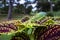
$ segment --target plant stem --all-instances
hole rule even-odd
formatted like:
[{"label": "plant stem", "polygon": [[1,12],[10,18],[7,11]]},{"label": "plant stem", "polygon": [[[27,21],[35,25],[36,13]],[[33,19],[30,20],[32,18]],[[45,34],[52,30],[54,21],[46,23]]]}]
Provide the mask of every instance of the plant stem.
[{"label": "plant stem", "polygon": [[30,40],[34,40],[34,34],[31,34],[30,36],[29,34]]}]

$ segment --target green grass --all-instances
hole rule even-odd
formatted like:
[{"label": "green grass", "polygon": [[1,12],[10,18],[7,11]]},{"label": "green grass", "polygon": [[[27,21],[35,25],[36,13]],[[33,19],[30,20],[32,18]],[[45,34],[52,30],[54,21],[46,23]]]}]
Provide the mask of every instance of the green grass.
[{"label": "green grass", "polygon": [[[16,13],[18,14],[12,14],[13,16],[12,17],[13,21],[15,18],[16,20],[19,19],[23,18],[25,16],[29,16],[31,15],[24,14],[20,14]],[[8,20],[7,19],[7,14],[1,14],[0,17],[0,21]],[[54,11],[53,14],[55,17],[60,17],[60,11],[56,11],[58,12]],[[49,12],[48,11],[48,13],[49,13]]]},{"label": "green grass", "polygon": [[54,16],[59,16],[60,18],[60,11],[56,11],[58,12],[53,12],[54,14]]},{"label": "green grass", "polygon": [[7,19],[7,15],[3,14],[5,15],[0,15],[0,22]]},{"label": "green grass", "polygon": [[[57,17],[60,17],[60,11],[53,11],[52,14]],[[46,13],[52,13],[50,11]]]},{"label": "green grass", "polygon": [[[12,14],[12,20],[15,20],[20,19],[26,16],[30,16],[26,14]],[[7,14],[1,14],[0,17],[0,23],[2,21],[6,21],[7,19]]]}]

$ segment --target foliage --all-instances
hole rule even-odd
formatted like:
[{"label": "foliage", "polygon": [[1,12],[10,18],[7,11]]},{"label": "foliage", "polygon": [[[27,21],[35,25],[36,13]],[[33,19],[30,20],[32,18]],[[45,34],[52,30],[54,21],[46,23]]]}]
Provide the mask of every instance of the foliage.
[{"label": "foliage", "polygon": [[26,34],[22,32],[23,33],[18,32],[15,34],[16,35],[12,37],[11,40],[30,40],[28,36],[26,35],[28,34]]},{"label": "foliage", "polygon": [[8,7],[7,6],[3,8],[0,8],[0,13],[3,14],[7,14],[8,12]]},{"label": "foliage", "polygon": [[48,20],[44,23],[42,24],[47,25],[53,25],[54,23],[55,22],[51,19]]},{"label": "foliage", "polygon": [[[19,37],[19,38],[17,38],[18,39],[21,38],[21,40],[23,39],[23,40],[26,39],[27,40],[29,39],[29,40],[35,40],[36,39],[36,35],[38,37],[39,34],[38,33],[39,33],[41,34],[44,33],[47,27],[46,25],[51,25],[51,24],[54,24],[54,21],[50,19],[48,20],[44,23],[45,26],[43,26],[43,24],[40,25],[40,24],[35,23],[35,21],[37,21],[38,20],[39,21],[39,20],[44,20],[44,17],[46,17],[44,14],[40,14],[39,13],[35,15],[29,19],[27,16],[28,20],[26,20],[26,18],[23,18],[21,20],[11,20],[11,21],[6,21],[6,22],[3,22],[0,24],[1,26],[0,27],[1,27],[1,29],[3,28],[3,30],[5,30],[4,27],[9,28],[8,30],[11,29],[9,32],[6,33],[6,32],[3,31],[2,30],[0,30],[0,33],[2,31],[1,35],[6,34],[8,36],[10,35],[12,37],[12,40],[14,39],[14,37]],[[26,20],[26,21],[22,22],[22,20]],[[11,35],[11,34],[15,34],[15,35]],[[10,40],[11,38],[7,40]],[[27,37],[27,35],[29,36]],[[47,24],[47,23],[49,23]],[[23,33],[25,33],[23,34]],[[41,26],[42,25],[42,26]],[[8,33],[8,34],[7,33]],[[26,35],[25,35],[26,34]],[[13,36],[13,37],[12,37]],[[2,37],[3,38],[3,37]],[[7,38],[7,37],[6,38]]]},{"label": "foliage", "polygon": [[47,29],[47,27],[45,26],[39,26],[38,28],[38,25],[34,32],[36,40],[40,37],[38,36],[41,36]]},{"label": "foliage", "polygon": [[[17,39],[16,40],[18,39],[19,40],[19,38],[21,38],[20,40],[35,40],[36,39],[36,40],[39,39],[40,40],[41,37],[43,39],[43,35],[47,39],[49,37],[49,35],[51,35],[51,32],[52,32],[52,34],[55,32],[56,33],[55,29],[57,30],[58,33],[57,34],[60,33],[59,31],[60,31],[60,30],[58,30],[60,26],[59,27],[55,26],[54,28],[52,28],[52,30],[50,29],[47,30],[48,27],[51,25],[53,25],[55,22],[54,20],[51,19],[44,21],[44,18],[46,17],[46,15],[38,13],[32,17],[30,19],[27,17],[21,20],[12,20],[12,21],[6,21],[6,22],[2,22],[2,23],[0,23],[0,33],[1,35],[0,35],[0,40],[3,40],[4,39],[4,40],[10,40],[10,39],[12,40],[15,40],[14,38],[17,37]],[[13,11],[14,10],[14,13],[24,13],[25,14],[26,13],[26,14],[30,14],[30,12],[32,11],[32,6],[29,6],[27,7],[28,4],[30,3],[27,2],[26,4],[23,4],[21,5],[21,4],[17,4],[17,6],[16,7],[14,7]],[[37,6],[36,6],[38,11],[41,11],[42,10],[42,11],[48,11],[50,7],[50,3],[49,2],[47,2],[47,0],[46,1],[45,0],[37,0],[38,1]],[[11,5],[9,5],[9,13],[8,16],[11,16],[10,14],[11,14],[10,12],[12,12],[12,9],[13,7],[12,7],[13,5],[12,5],[13,3],[10,3]],[[55,3],[56,5],[55,8],[57,8],[54,10],[59,9],[59,7],[60,6],[59,3],[56,2],[55,0],[53,0],[53,3]],[[1,12],[3,10],[3,11],[6,11],[6,14],[8,12],[8,7],[5,8],[5,7],[1,9]],[[52,13],[49,13],[47,14],[47,18],[48,18],[48,16],[51,16],[52,17],[53,15]],[[42,22],[41,25],[40,24],[38,24],[39,22],[44,21],[44,23],[42,24]],[[35,23],[36,21],[39,21],[38,23]],[[41,7],[43,8],[40,10]],[[48,36],[44,35],[47,34]],[[47,33],[50,33],[50,34],[47,34]],[[12,0],[10,0],[11,2]],[[6,3],[4,2],[4,4]],[[46,26],[47,24],[48,26]],[[45,32],[47,30],[47,32]],[[52,31],[50,32],[50,30]],[[13,38],[11,39],[11,37]],[[55,37],[52,35],[52,36]],[[26,5],[24,6],[24,5]],[[7,9],[5,10],[5,9]],[[41,1],[41,2],[40,2]],[[56,3],[55,2],[56,2]],[[41,5],[40,4],[41,4]],[[56,6],[57,6],[57,7]],[[47,8],[46,7],[47,7]],[[38,10],[39,9],[39,10]],[[43,25],[44,24],[44,25]],[[42,26],[41,25],[42,25]],[[56,28],[55,27],[56,27]],[[44,32],[45,32],[45,33]],[[46,37],[47,37],[47,38]]]},{"label": "foliage", "polygon": [[48,11],[47,16],[53,17],[54,16],[52,11],[52,14],[50,11],[49,13]]},{"label": "foliage", "polygon": [[0,36],[0,40],[10,40],[12,36],[13,38],[14,34],[13,33],[9,35],[5,34],[1,34]]},{"label": "foliage", "polygon": [[[55,39],[59,40],[60,36],[60,34],[59,36],[60,32],[59,28],[60,30],[60,25],[54,25],[54,26],[47,30],[40,36],[39,35],[37,40],[57,40]],[[57,27],[56,28],[56,26],[57,26]]]}]

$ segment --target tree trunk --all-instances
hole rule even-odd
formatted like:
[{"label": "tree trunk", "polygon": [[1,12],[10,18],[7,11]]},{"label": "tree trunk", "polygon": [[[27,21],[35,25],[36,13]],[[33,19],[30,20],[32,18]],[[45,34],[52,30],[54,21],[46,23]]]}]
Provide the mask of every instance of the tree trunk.
[{"label": "tree trunk", "polygon": [[52,2],[50,2],[50,8],[51,14],[53,11],[53,9]]},{"label": "tree trunk", "polygon": [[12,14],[13,4],[13,0],[8,0],[10,1],[9,4],[8,16],[8,20],[10,20],[12,18]]}]

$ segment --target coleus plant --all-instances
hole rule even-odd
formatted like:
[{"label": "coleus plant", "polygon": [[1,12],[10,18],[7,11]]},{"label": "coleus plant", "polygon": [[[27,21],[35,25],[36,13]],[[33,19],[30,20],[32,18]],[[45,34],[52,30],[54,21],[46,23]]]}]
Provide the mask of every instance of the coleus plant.
[{"label": "coleus plant", "polygon": [[[12,36],[16,35],[15,34],[15,33],[23,31],[24,28],[25,27],[20,25],[20,21],[18,20],[19,21],[15,20],[14,19],[14,23],[13,21],[11,22],[12,21],[4,22],[0,23],[0,35],[1,33],[0,38],[2,40],[10,40]],[[21,26],[21,27],[20,28],[20,26]]]},{"label": "coleus plant", "polygon": [[[35,23],[35,21],[40,21],[43,20],[46,16],[45,15],[40,15],[40,14],[38,14],[34,16],[31,18],[30,19],[26,17],[25,19],[22,19],[22,20],[13,20],[13,21],[9,21],[2,23],[2,25],[0,25],[0,34],[1,34],[1,40],[3,40],[4,39],[4,40],[11,40],[11,37],[15,36],[15,34],[19,32],[22,33],[22,32],[26,34],[29,36],[30,40],[35,40],[34,33],[35,30],[38,26],[40,27],[41,25],[37,23]],[[5,37],[5,36],[9,36],[9,37]],[[4,34],[2,35],[2,34]],[[25,37],[27,37],[25,36]],[[47,21],[47,20],[46,20]],[[43,27],[43,26],[42,27]],[[9,35],[10,35],[10,36]],[[3,37],[2,36],[3,36]],[[4,38],[5,38],[5,39]],[[24,39],[23,40],[24,40]]]},{"label": "coleus plant", "polygon": [[54,26],[49,29],[48,29],[41,35],[38,33],[39,34],[37,40],[60,40],[60,25],[54,25]]},{"label": "coleus plant", "polygon": [[[52,18],[49,17],[49,18],[44,15],[44,16],[42,15],[41,17],[39,14],[34,16],[35,16],[30,19],[31,19],[22,24],[25,25],[25,27],[27,27],[28,29],[26,29],[24,33],[28,34],[30,38],[30,40],[35,40],[35,34],[34,35],[36,28],[41,28],[40,31],[41,34],[45,31],[45,28],[47,28],[47,25],[51,25],[54,24],[54,21],[52,20]],[[42,23],[36,23],[36,21],[38,22],[38,21]],[[46,25],[45,22],[50,23]],[[36,32],[37,34],[38,32]],[[46,18],[48,18],[46,19]],[[42,20],[43,20],[43,21]],[[42,21],[42,22],[41,21]],[[42,25],[42,26],[41,26]],[[42,28],[41,27],[42,27]]]}]

